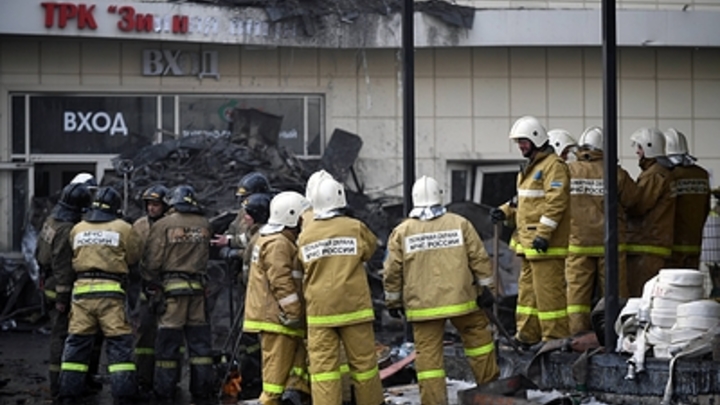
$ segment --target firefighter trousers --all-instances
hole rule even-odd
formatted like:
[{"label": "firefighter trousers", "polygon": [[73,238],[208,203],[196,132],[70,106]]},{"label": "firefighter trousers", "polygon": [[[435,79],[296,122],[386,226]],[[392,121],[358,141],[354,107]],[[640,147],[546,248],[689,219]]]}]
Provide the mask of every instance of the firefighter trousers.
[{"label": "firefighter trousers", "polygon": [[[417,355],[416,361],[417,377],[420,389],[421,403],[431,405],[448,405],[448,399],[443,354],[443,338],[445,330],[446,318],[412,323],[413,333]],[[465,352],[477,384],[481,384],[499,378],[499,370],[497,362],[492,334],[488,326],[488,319],[482,312],[477,311],[472,313],[448,319],[457,330],[461,337]]]},{"label": "firefighter trousers", "polygon": [[302,338],[269,332],[261,332],[260,337],[262,356],[262,380],[263,389],[259,400],[262,405],[281,405],[281,396],[285,390],[295,390],[310,394],[309,377],[307,370],[307,353]]},{"label": "firefighter trousers", "polygon": [[138,385],[144,391],[148,391],[152,389],[155,364],[155,343],[157,331],[157,317],[150,309],[147,300],[138,300],[139,323],[136,331],[135,340],[135,361],[137,368]]},{"label": "firefighter trousers", "polygon": [[68,336],[64,348],[59,381],[59,396],[65,398],[72,398],[82,395],[86,387],[86,380],[97,332],[101,331],[106,341],[106,352],[108,360],[108,370],[111,380],[113,397],[120,398],[132,397],[136,392],[136,384],[135,365],[133,361],[133,339],[131,328],[126,318],[124,307],[124,299],[115,297],[73,299],[69,320]]},{"label": "firefighter trousers", "polygon": [[[605,257],[569,254],[566,259],[565,266],[565,275],[567,283],[567,311],[570,335],[591,330],[590,316],[592,305],[593,296],[596,290],[600,297],[604,296],[605,280]],[[618,263],[618,289],[620,298],[628,298],[628,289],[626,273],[626,256],[624,252],[619,252]]]},{"label": "firefighter trousers", "polygon": [[311,391],[314,405],[340,405],[342,401],[342,374],[340,368],[339,350],[341,341],[345,348],[357,405],[378,405],[384,402],[383,390],[380,379],[375,348],[375,339],[372,322],[365,322],[357,324],[335,327],[308,327],[308,350],[311,385]]},{"label": "firefighter trousers", "polygon": [[662,256],[647,254],[627,254],[627,268],[628,292],[630,297],[641,297],[645,283],[658,274],[659,271],[665,267],[666,258]]},{"label": "firefighter trousers", "polygon": [[565,258],[555,259],[529,260],[522,256],[522,267],[519,282],[518,304],[516,311],[517,339],[526,344],[535,344],[541,340],[546,341],[565,338],[569,336],[567,309],[565,271]]}]

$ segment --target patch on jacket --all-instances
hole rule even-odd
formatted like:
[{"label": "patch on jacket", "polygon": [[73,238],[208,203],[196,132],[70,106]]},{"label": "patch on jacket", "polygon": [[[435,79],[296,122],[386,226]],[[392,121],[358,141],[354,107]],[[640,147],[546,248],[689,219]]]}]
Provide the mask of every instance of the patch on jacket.
[{"label": "patch on jacket", "polygon": [[313,260],[329,256],[337,256],[348,255],[352,256],[356,255],[358,251],[357,246],[357,239],[350,237],[339,237],[335,238],[325,239],[303,246],[301,250],[303,262],[307,263]]},{"label": "patch on jacket", "polygon": [[73,241],[73,249],[76,249],[80,247],[92,245],[109,246],[115,247],[119,246],[120,236],[118,232],[101,230],[89,230],[87,231],[83,231],[75,235]]},{"label": "patch on jacket", "polygon": [[542,170],[539,170],[534,174],[533,179],[536,180],[541,180],[542,178]]},{"label": "patch on jacket", "polygon": [[563,183],[558,181],[553,181],[550,183],[550,187],[555,188],[561,188],[563,185]]},{"label": "patch on jacket", "polygon": [[251,262],[254,263],[258,263],[260,250],[259,246],[255,245],[253,248],[251,256]]},{"label": "patch on jacket", "polygon": [[453,230],[435,232],[418,234],[407,237],[404,242],[405,253],[412,253],[417,251],[421,251],[435,249],[451,248],[463,245],[463,236],[461,230],[457,229]]}]

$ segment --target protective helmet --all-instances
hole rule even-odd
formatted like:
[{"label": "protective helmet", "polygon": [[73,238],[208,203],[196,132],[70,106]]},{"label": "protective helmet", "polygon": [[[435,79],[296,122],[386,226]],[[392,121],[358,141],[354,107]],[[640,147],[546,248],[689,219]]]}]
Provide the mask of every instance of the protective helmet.
[{"label": "protective helmet", "polygon": [[121,212],[122,199],[120,194],[112,187],[104,187],[99,188],[94,198],[89,211],[85,219],[90,222],[108,222],[116,219],[120,216]]},{"label": "protective helmet", "polygon": [[666,142],[666,155],[685,155],[689,153],[686,137],[680,132],[673,128],[668,128],[664,133],[665,138]]},{"label": "protective helmet", "polygon": [[583,132],[578,141],[579,146],[585,148],[602,151],[604,146],[604,137],[603,132],[601,128],[596,126],[592,126],[594,127],[589,127]]},{"label": "protective helmet", "polygon": [[554,149],[555,153],[560,157],[568,146],[576,146],[577,144],[574,138],[570,134],[569,132],[563,129],[554,129],[547,132],[547,134],[551,145]]},{"label": "protective helmet", "polygon": [[518,140],[524,138],[528,139],[538,148],[544,145],[549,139],[546,130],[536,117],[529,116],[525,116],[518,119],[513,125],[510,131],[509,138],[511,139]]},{"label": "protective helmet", "polygon": [[665,137],[661,131],[655,128],[640,128],[631,135],[632,146],[636,147],[640,146],[644,152],[644,156],[648,158],[653,158],[661,156],[664,156],[665,150]]},{"label": "protective helmet", "polygon": [[70,183],[63,188],[58,204],[64,207],[75,212],[80,212],[88,208],[91,204],[92,196],[87,186],[83,183]]},{"label": "protective helmet", "polygon": [[242,198],[246,198],[250,195],[256,193],[267,193],[270,189],[270,185],[266,176],[259,172],[250,172],[241,178],[238,184],[238,187],[236,192],[236,196]]},{"label": "protective helmet", "polygon": [[442,191],[437,181],[434,178],[423,176],[415,182],[412,189],[412,199],[414,207],[429,207],[443,204],[442,203]]},{"label": "protective helmet", "polygon": [[320,180],[317,186],[311,196],[311,201],[313,201],[313,207],[315,215],[322,215],[332,211],[346,207],[347,203],[344,188],[342,184],[331,178],[325,178]]},{"label": "protective helmet", "polygon": [[156,201],[161,202],[165,205],[165,199],[169,191],[165,186],[161,185],[154,185],[149,187],[143,192],[142,197],[142,201]]},{"label": "protective helmet", "polygon": [[81,172],[74,177],[69,184],[84,184],[91,190],[95,190],[98,186],[97,182],[95,178],[92,174],[85,172]]},{"label": "protective helmet", "polygon": [[292,191],[288,191],[277,194],[270,203],[270,214],[267,222],[270,225],[281,225],[285,227],[292,228],[297,227],[300,218],[307,205],[305,197],[299,193]]},{"label": "protective helmet", "polygon": [[326,171],[322,169],[313,173],[312,173],[308,179],[306,186],[306,191],[305,196],[308,201],[312,204],[312,200],[311,196],[319,183],[321,179],[328,178],[333,178],[331,174]]},{"label": "protective helmet", "polygon": [[257,224],[263,224],[267,223],[269,215],[270,205],[272,198],[272,194],[261,193],[257,193],[251,195],[244,200],[242,204],[245,211],[253,220]]},{"label": "protective helmet", "polygon": [[183,212],[198,212],[200,209],[195,196],[195,192],[192,186],[188,185],[180,185],[175,187],[166,198],[166,204],[170,207],[175,208],[176,211]]}]

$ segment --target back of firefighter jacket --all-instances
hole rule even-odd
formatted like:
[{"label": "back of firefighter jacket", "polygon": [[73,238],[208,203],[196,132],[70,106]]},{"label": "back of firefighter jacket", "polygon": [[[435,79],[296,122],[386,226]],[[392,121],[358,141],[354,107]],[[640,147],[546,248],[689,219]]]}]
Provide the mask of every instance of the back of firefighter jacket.
[{"label": "back of firefighter jacket", "polygon": [[134,222],[132,226],[135,231],[140,239],[142,247],[144,247],[147,241],[149,235],[150,227],[150,223],[149,216],[145,215]]},{"label": "back of firefighter jacket", "polygon": [[676,199],[673,191],[672,174],[670,170],[659,163],[654,159],[643,159],[640,164],[643,171],[638,175],[637,183],[639,195],[636,204],[628,210],[628,226],[627,231],[628,253],[647,253],[659,256],[670,256],[673,242],[675,207]]},{"label": "back of firefighter jacket", "polygon": [[74,270],[79,273],[87,271],[100,271],[108,273],[128,274],[128,267],[138,262],[142,254],[140,240],[130,224],[120,219],[116,219],[111,221],[98,223],[83,221],[74,226],[71,231],[69,240],[72,245],[74,256],[72,261]]},{"label": "back of firefighter jacket", "polygon": [[308,326],[334,327],[372,321],[374,314],[364,263],[370,259],[377,247],[377,238],[361,221],[344,216],[339,216],[327,219],[316,219],[304,226],[298,240],[298,254],[304,268],[303,291],[307,304],[307,316]]},{"label": "back of firefighter jacket", "polygon": [[70,222],[60,221],[50,216],[45,221],[38,237],[36,256],[39,265],[45,270],[49,272],[48,276],[54,277],[55,291],[59,293],[69,293],[75,278],[75,273],[72,266],[73,250],[69,240],[70,232],[75,223]]},{"label": "back of firefighter jacket", "polygon": [[304,315],[300,279],[298,275],[300,267],[293,235],[289,229],[281,232],[269,235],[263,235],[256,239],[250,259],[251,265],[246,297],[245,314],[243,329],[249,332],[269,331],[294,336],[303,336],[303,331],[285,327],[279,318],[300,320]]},{"label": "back of firefighter jacket", "polygon": [[[570,219],[569,204],[570,175],[566,164],[560,157],[551,152],[545,150],[539,152],[518,175],[517,181],[518,201],[515,217],[518,233],[518,241],[527,259],[531,260],[540,259],[566,257],[567,251]],[[533,240],[538,236],[549,241],[549,250],[545,253],[538,252],[531,248]],[[509,210],[507,205],[502,209]]]},{"label": "back of firefighter jacket", "polygon": [[195,274],[205,274],[209,257],[209,244],[211,236],[211,229],[208,220],[200,214],[173,211],[153,224],[147,242],[143,259],[142,266],[146,278],[152,280],[156,279],[164,272]]},{"label": "back of firefighter jacket", "polygon": [[[604,209],[604,195],[605,189],[604,178],[603,151],[577,151],[578,160],[568,164],[571,177],[570,196],[570,210],[571,218],[570,225],[569,248],[570,253],[585,255],[604,256],[604,228],[605,224]],[[619,243],[626,243],[626,210],[637,202],[638,195],[638,188],[634,181],[624,169],[618,166],[617,170],[618,212],[618,233]]]},{"label": "back of firefighter jacket", "polygon": [[676,200],[674,230],[674,243],[673,250],[685,253],[700,253],[702,242],[702,232],[705,221],[710,211],[711,199],[708,171],[697,165],[688,166],[675,166],[672,172],[676,193]]},{"label": "back of firefighter jacket", "polygon": [[483,286],[492,287],[493,277],[490,261],[480,238],[470,222],[458,215],[450,212],[428,221],[411,218],[406,220],[393,230],[388,242],[388,254],[384,267],[384,279],[386,299],[389,307],[393,307],[393,301],[402,301],[408,321],[419,321],[452,317],[477,311],[476,299]]}]

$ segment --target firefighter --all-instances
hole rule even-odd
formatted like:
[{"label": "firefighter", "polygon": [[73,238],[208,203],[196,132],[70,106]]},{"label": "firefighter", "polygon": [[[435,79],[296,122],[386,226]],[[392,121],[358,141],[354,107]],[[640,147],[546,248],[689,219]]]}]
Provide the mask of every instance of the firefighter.
[{"label": "firefighter", "polygon": [[[161,298],[158,291],[152,287],[142,288],[143,292],[139,294],[138,305],[138,323],[135,339],[135,359],[137,370],[138,386],[143,393],[152,393],[155,361],[154,349],[157,327],[156,313],[160,304],[157,300]],[[133,228],[139,236],[144,250],[152,224],[163,217],[168,208],[164,200],[168,193],[168,189],[162,185],[153,185],[143,192],[142,197],[145,207],[146,215],[133,222]],[[137,280],[136,284],[143,285],[142,280]]]},{"label": "firefighter", "polygon": [[306,302],[308,333],[308,353],[310,365],[312,397],[315,405],[339,405],[342,400],[341,375],[339,355],[340,341],[344,344],[347,353],[350,372],[354,383],[357,405],[377,405],[383,403],[383,394],[377,364],[373,326],[374,314],[364,263],[369,260],[377,247],[377,238],[362,222],[344,215],[347,205],[344,188],[340,183],[330,178],[320,179],[311,197],[314,213],[314,220],[304,226],[298,240],[298,254],[304,268],[303,291]]},{"label": "firefighter", "polygon": [[151,227],[141,266],[145,280],[162,289],[165,300],[164,312],[159,315],[155,351],[154,393],[161,399],[173,399],[178,378],[177,369],[182,356],[180,350],[184,342],[189,352],[190,374],[190,392],[197,401],[207,399],[213,394],[213,361],[211,355],[211,328],[207,321],[205,311],[204,278],[209,257],[210,225],[196,199],[194,189],[186,184],[174,188],[166,200],[170,210]]},{"label": "firefighter", "polygon": [[628,210],[627,247],[627,271],[629,294],[632,298],[642,296],[644,284],[664,267],[666,259],[670,258],[673,242],[675,207],[675,198],[672,181],[672,163],[665,157],[665,138],[662,132],[654,128],[641,128],[632,134],[631,141],[639,160],[639,165],[642,170],[636,181],[639,189],[639,194],[636,204]]},{"label": "firefighter", "polygon": [[702,254],[701,260],[707,265],[712,285],[710,296],[716,300],[720,301],[720,187],[712,190],[712,194],[715,198],[715,204],[708,217],[703,229]]},{"label": "firefighter", "polygon": [[[253,333],[259,333],[262,353],[262,370],[263,390],[259,400],[262,405],[280,405],[282,397],[289,398],[294,397],[303,402],[308,402],[310,392],[306,365],[307,357],[303,340],[305,336],[304,319],[304,305],[301,292],[302,286],[302,274],[295,243],[299,233],[301,224],[301,216],[306,206],[305,198],[297,192],[281,192],[273,198],[269,209],[270,215],[266,225],[260,229],[259,236],[252,248],[250,277],[246,296],[245,315],[243,331]],[[249,204],[245,209],[251,212]]]},{"label": "firefighter", "polygon": [[391,317],[400,318],[403,314],[412,325],[417,356],[416,365],[422,403],[437,405],[448,404],[443,357],[443,339],[447,319],[453,324],[461,336],[477,385],[499,378],[499,371],[494,350],[494,344],[487,317],[479,308],[491,310],[494,303],[492,267],[482,241],[470,222],[459,215],[448,213],[442,205],[441,191],[436,180],[423,176],[413,184],[412,195],[413,207],[408,218],[393,230],[388,242],[388,255],[384,264],[384,286],[386,303]]},{"label": "firefighter", "polygon": [[120,404],[129,401],[136,393],[135,368],[133,361],[133,340],[132,329],[126,318],[124,304],[125,300],[124,285],[130,267],[137,263],[141,255],[140,241],[130,224],[120,219],[121,198],[119,193],[109,186],[97,190],[90,210],[83,220],[72,228],[69,237],[73,250],[72,264],[77,277],[73,287],[71,314],[61,367],[59,395],[65,403],[76,403],[77,397],[83,393],[95,334],[100,330],[105,337],[108,368],[112,385],[112,395]]},{"label": "firefighter", "polygon": [[58,396],[58,379],[61,366],[62,354],[65,340],[68,334],[68,316],[70,305],[72,285],[75,279],[75,273],[72,266],[73,250],[69,240],[69,235],[72,227],[80,221],[82,214],[88,207],[91,201],[90,190],[83,184],[68,184],[62,191],[59,201],[45,222],[38,236],[36,258],[44,278],[44,293],[47,300],[53,306],[50,312],[52,324],[50,339],[49,377],[51,394],[54,399]]},{"label": "firefighter", "polygon": [[569,336],[566,302],[566,285],[564,277],[564,263],[567,252],[569,228],[569,172],[566,164],[554,153],[545,129],[535,117],[525,116],[516,121],[510,131],[509,138],[515,140],[524,157],[528,159],[518,175],[517,184],[518,197],[517,208],[512,209],[509,202],[490,211],[491,219],[495,223],[509,219],[516,221],[518,232],[518,247],[522,252],[522,267],[518,285],[519,291],[516,312],[517,333],[515,339],[521,344],[528,348],[540,342]]},{"label": "firefighter", "polygon": [[672,175],[675,186],[676,199],[674,225],[674,238],[671,257],[666,261],[665,266],[671,268],[680,268],[699,269],[702,244],[703,227],[710,210],[711,199],[709,173],[695,163],[696,159],[689,155],[687,141],[684,134],[671,127],[664,134],[666,141],[666,153],[673,166]]},{"label": "firefighter", "polygon": [[[567,309],[570,333],[574,334],[591,330],[590,316],[593,294],[597,285],[600,296],[604,296],[605,272],[604,225],[604,194],[603,133],[600,127],[588,127],[579,138],[579,149],[576,153],[577,160],[568,164],[570,175],[570,231],[568,251],[566,262],[567,298]],[[638,191],[635,183],[624,168],[617,166],[618,216],[618,242],[621,247],[625,245],[626,221],[626,210],[637,201]],[[626,273],[626,260],[624,248],[620,248],[618,260],[618,283],[620,297],[628,298],[628,291]]]},{"label": "firefighter", "polygon": [[553,148],[556,154],[561,157],[563,161],[567,162],[574,161],[576,157],[575,152],[577,149],[577,143],[573,137],[571,136],[569,132],[563,129],[554,129],[547,132],[550,144]]}]

